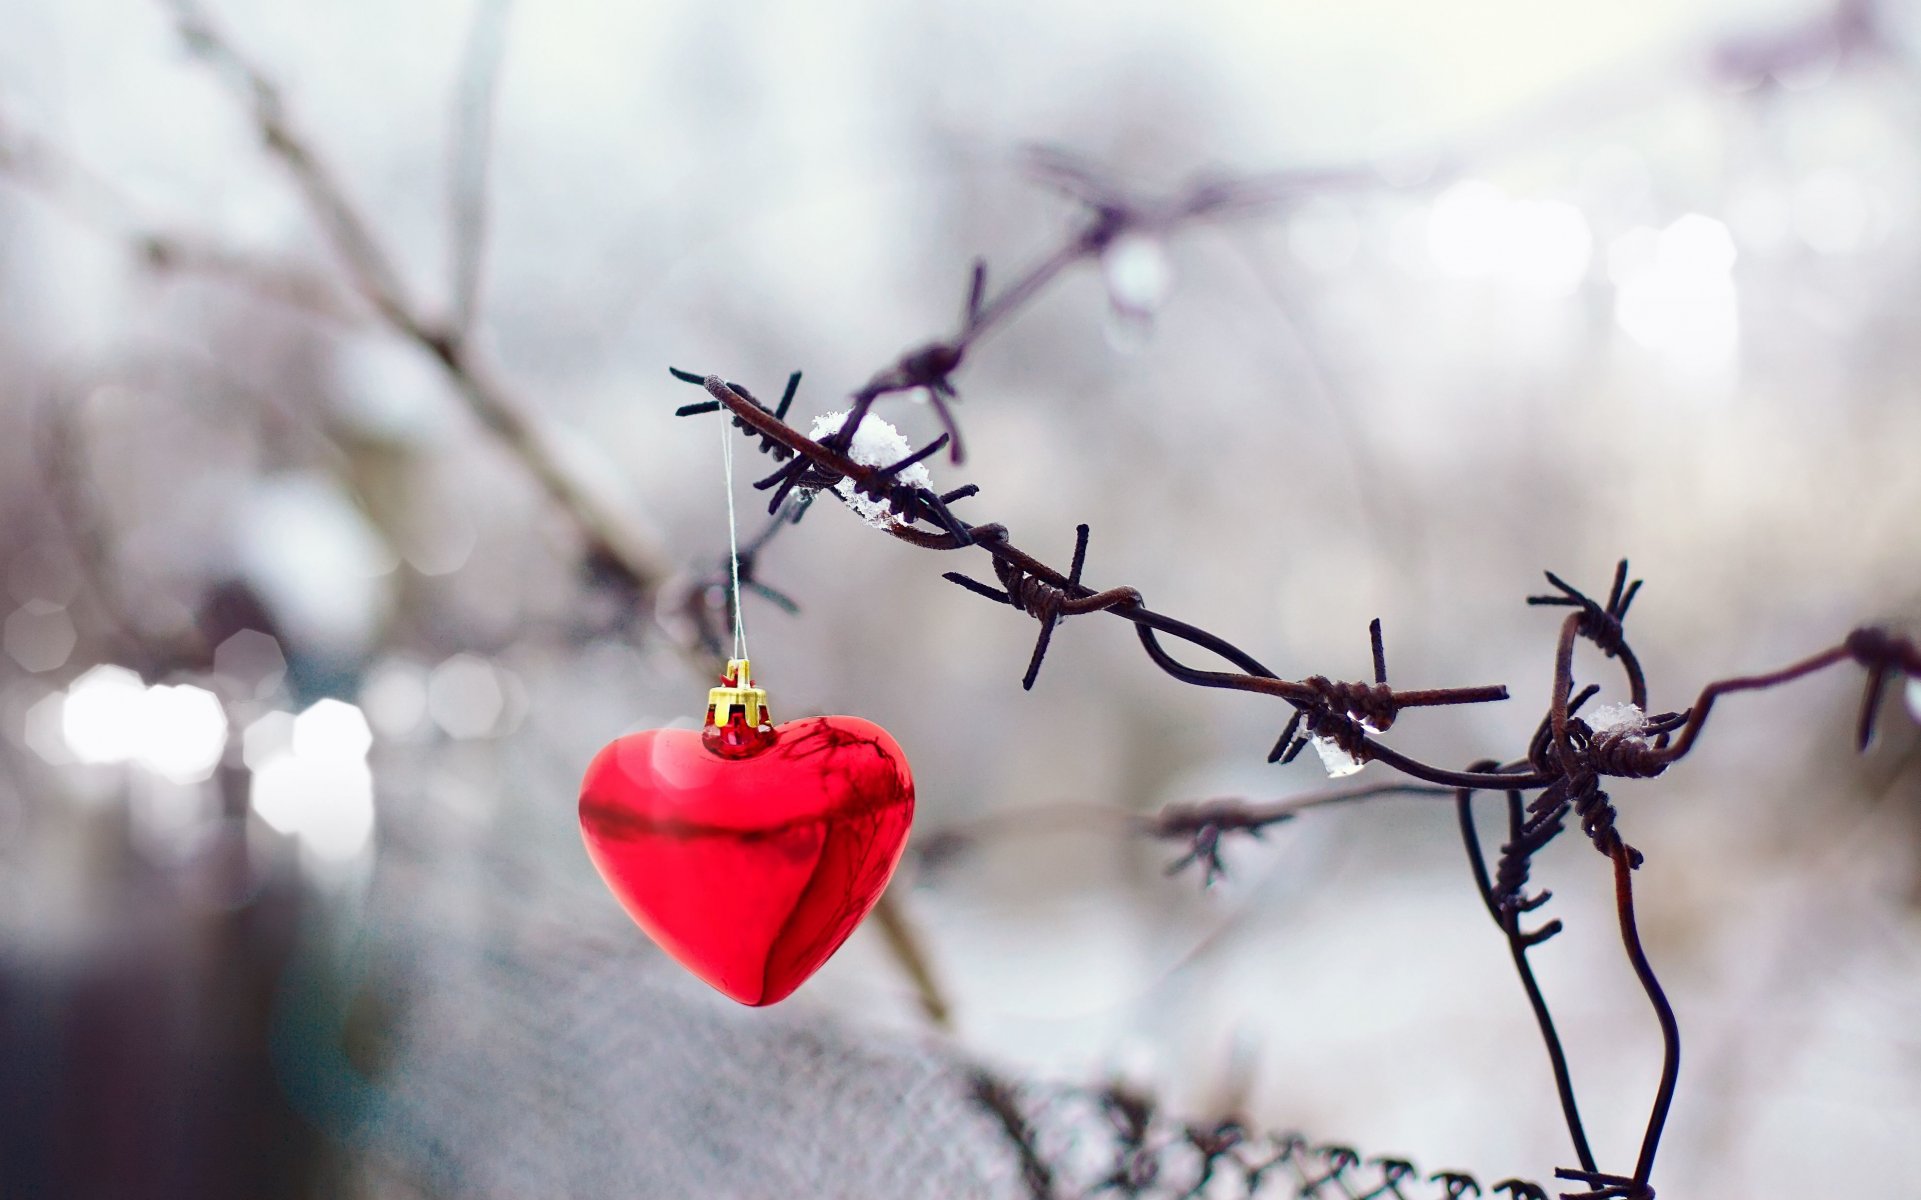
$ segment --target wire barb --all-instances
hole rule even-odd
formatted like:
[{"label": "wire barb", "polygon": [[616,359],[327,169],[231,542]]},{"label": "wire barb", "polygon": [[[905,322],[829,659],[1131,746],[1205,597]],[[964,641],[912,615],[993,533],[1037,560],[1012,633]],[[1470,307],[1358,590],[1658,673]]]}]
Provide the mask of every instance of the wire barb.
[{"label": "wire barb", "polygon": [[1892,677],[1921,678],[1921,651],[1912,640],[1900,637],[1883,628],[1868,626],[1852,630],[1844,642],[1848,654],[1867,671],[1856,729],[1857,750],[1865,751],[1872,742],[1880,706],[1888,690],[1884,685]]},{"label": "wire barb", "polygon": [[[978,338],[1028,301],[1071,263],[1096,252],[1126,229],[1209,209],[1219,194],[1196,191],[1187,206],[1154,216],[1077,165],[1057,157],[1039,160],[1038,168],[1089,207],[1076,238],[991,298],[982,264],[970,275],[961,333],[910,350],[861,386],[840,426],[816,442],[785,423],[795,381],[775,411],[736,385],[675,370],[675,378],[704,385],[711,400],[683,407],[683,416],[726,409],[733,423],[782,465],[754,486],[772,492],[770,512],[798,496],[846,488],[884,503],[897,519],[887,532],[915,546],[935,550],[976,549],[990,556],[992,583],[955,570],[943,575],[957,586],[1034,618],[1040,627],[1021,683],[1031,691],[1062,620],[1104,610],[1130,622],[1153,665],[1182,683],[1268,694],[1294,707],[1268,759],[1287,764],[1313,739],[1325,739],[1358,761],[1379,761],[1426,785],[1456,790],[1464,843],[1484,904],[1505,938],[1540,1028],[1580,1168],[1572,1178],[1591,1182],[1593,1199],[1648,1200],[1653,1160],[1673,1092],[1679,1049],[1678,1026],[1633,931],[1631,878],[1643,855],[1623,837],[1606,778],[1653,779],[1691,750],[1718,696],[1780,685],[1849,659],[1868,672],[1856,740],[1868,743],[1889,677],[1921,673],[1921,655],[1910,640],[1873,628],[1858,630],[1844,643],[1771,674],[1711,682],[1690,709],[1595,725],[1579,714],[1601,688],[1574,680],[1575,648],[1585,640],[1621,666],[1634,709],[1648,713],[1646,678],[1623,624],[1642,586],[1620,559],[1603,599],[1597,600],[1552,572],[1544,573],[1553,593],[1527,597],[1531,606],[1569,608],[1557,645],[1551,700],[1520,761],[1481,760],[1464,771],[1426,764],[1379,741],[1406,708],[1500,701],[1509,693],[1501,686],[1403,691],[1390,686],[1380,620],[1370,622],[1371,681],[1343,681],[1319,674],[1289,681],[1220,636],[1149,609],[1131,586],[1094,591],[1083,582],[1089,528],[1079,525],[1070,568],[1059,572],[1015,545],[1004,525],[962,522],[947,506],[978,491],[969,484],[941,494],[902,483],[900,472],[945,448],[960,462],[960,433],[948,403],[959,396],[951,379]],[[1664,1065],[1634,1176],[1600,1173],[1581,1124],[1565,1054],[1527,955],[1564,930],[1558,918],[1527,924],[1554,895],[1530,884],[1533,860],[1572,820],[1616,869],[1623,945],[1663,1028]],[[1223,843],[1235,832],[1253,836],[1295,817],[1295,810],[1236,811],[1227,801],[1169,811],[1145,828],[1187,844],[1169,875],[1198,864],[1204,887],[1224,875]],[[885,395],[917,390],[926,394],[945,428],[941,438],[895,464],[867,467],[847,457],[862,420]],[[1471,798],[1485,788],[1508,795],[1508,833],[1491,872],[1474,827]],[[1233,670],[1195,668],[1169,652],[1169,640],[1215,655]],[[1355,1165],[1334,1148],[1325,1160],[1323,1184],[1342,1180]],[[1467,1176],[1431,1175],[1454,1196],[1481,1193]],[[1534,1185],[1512,1179],[1496,1187],[1520,1198],[1545,1195]],[[1139,1179],[1139,1163],[1122,1163],[1109,1188]],[[1398,1176],[1364,1195],[1397,1195]],[[1285,1145],[1253,1177],[1294,1153]]]},{"label": "wire barb", "polygon": [[1618,562],[1606,603],[1599,603],[1566,582],[1552,571],[1544,572],[1546,579],[1560,594],[1529,596],[1525,602],[1531,606],[1559,606],[1577,608],[1577,635],[1593,644],[1611,659],[1619,659],[1628,678],[1632,702],[1644,711],[1647,706],[1646,685],[1640,662],[1627,642],[1623,624],[1629,608],[1642,585],[1642,580],[1628,581],[1629,563],[1625,557]]},{"label": "wire barb", "polygon": [[[981,1071],[974,1082],[974,1097],[1004,1136],[1029,1197],[1155,1196],[1193,1200],[1203,1197],[1293,1197],[1297,1200],[1463,1200],[1488,1194],[1475,1175],[1453,1169],[1425,1173],[1407,1158],[1391,1155],[1367,1156],[1350,1144],[1315,1142],[1297,1132],[1266,1133],[1250,1129],[1240,1120],[1186,1121],[1173,1117],[1140,1091],[1118,1083],[1099,1088],[1007,1084]],[[1546,1190],[1527,1180],[1507,1177],[1490,1190],[1516,1200],[1546,1200]]]},{"label": "wire barb", "polygon": [[[1588,1186],[1587,1200],[1652,1200],[1650,1177],[1678,1066],[1679,1029],[1638,941],[1631,884],[1641,854],[1623,838],[1605,778],[1652,778],[1692,751],[1717,701],[1732,693],[1778,687],[1847,661],[1866,671],[1855,741],[1866,749],[1891,684],[1921,675],[1921,655],[1912,639],[1873,626],[1855,630],[1841,643],[1770,673],[1710,681],[1686,710],[1647,717],[1637,729],[1597,729],[1578,712],[1598,689],[1573,680],[1574,645],[1585,640],[1622,665],[1634,704],[1646,713],[1646,680],[1623,627],[1641,584],[1621,560],[1603,602],[1547,573],[1556,594],[1530,597],[1529,604],[1570,608],[1557,652],[1553,699],[1521,761],[1482,760],[1463,772],[1400,755],[1374,739],[1401,709],[1423,704],[1477,703],[1506,697],[1499,687],[1396,693],[1388,687],[1379,621],[1369,626],[1375,672],[1372,685],[1283,679],[1219,636],[1147,609],[1133,588],[1091,593],[1080,581],[1087,537],[1082,526],[1072,569],[1063,576],[1017,549],[1002,526],[962,522],[948,506],[977,492],[971,484],[940,494],[900,483],[902,469],[944,448],[957,465],[963,456],[954,377],[974,348],[1063,274],[1133,230],[1160,234],[1202,217],[1251,210],[1303,190],[1345,181],[1342,172],[1304,172],[1258,180],[1201,180],[1169,198],[1142,198],[1064,154],[1040,152],[1030,159],[1033,172],[1084,205],[1080,221],[1057,249],[990,295],[986,263],[973,265],[958,330],[902,353],[859,389],[843,427],[816,444],[785,425],[801,379],[794,372],[778,405],[768,408],[742,386],[670,368],[674,378],[707,388],[709,399],[680,407],[681,416],[720,412],[781,467],[756,486],[771,491],[769,527],[728,562],[734,615],[744,588],[792,608],[793,601],[755,578],[755,555],[778,530],[798,521],[815,495],[843,483],[888,505],[898,539],[932,550],[982,549],[992,557],[998,590],[954,573],[954,581],[1036,618],[1042,625],[1024,682],[1031,688],[1055,626],[1070,615],[1107,610],[1133,623],[1151,662],[1184,683],[1265,693],[1296,707],[1272,758],[1290,760],[1313,735],[1432,784],[1458,788],[1464,840],[1483,900],[1510,943],[1543,1029],[1582,1166],[1556,1175]],[[438,361],[478,420],[510,449],[583,533],[583,565],[641,596],[667,571],[661,552],[575,479],[523,402],[500,383],[468,334],[478,305],[484,213],[475,208],[456,221],[468,228],[451,317],[418,304],[395,260],[314,143],[304,137],[274,81],[234,47],[192,0],[169,0],[182,44],[232,85],[267,152],[285,168],[339,257],[349,287],[382,322]],[[1562,928],[1557,920],[1526,930],[1521,917],[1544,907],[1552,893],[1528,888],[1533,856],[1559,835],[1571,815],[1614,869],[1622,943],[1662,1023],[1665,1068],[1633,1175],[1599,1172],[1586,1145],[1554,1031],[1526,963],[1526,952]],[[1201,1153],[1203,1175],[1189,1195],[1205,1191],[1213,1172],[1244,1164],[1249,1181],[1283,1166],[1316,1173],[1348,1196],[1397,1195],[1412,1175],[1401,1160],[1372,1160],[1382,1173],[1369,1192],[1349,1177],[1363,1167],[1354,1151],[1286,1136],[1260,1152],[1237,1125],[1191,1126],[1184,1139]],[[924,392],[945,431],[924,453],[883,468],[855,465],[845,454],[862,419],[885,395]],[[1162,836],[1185,836],[1192,848],[1176,867],[1199,862],[1205,879],[1218,877],[1223,836],[1238,831],[1257,837],[1295,812],[1251,809],[1240,817],[1219,807],[1167,823]],[[1052,1196],[1054,1183],[1010,1092],[983,1087],[981,1095],[1023,1147],[1031,1192]],[[1471,802],[1476,789],[1499,789],[1508,799],[1508,836],[1491,874],[1474,829]],[[1115,1095],[1108,1104],[1136,1157],[1117,1180],[1143,1180],[1150,1119],[1144,1105]],[[239,275],[234,263],[153,234],[135,240],[150,266],[163,271],[196,261]],[[1234,670],[1197,670],[1172,657],[1163,637],[1215,655]],[[1443,1172],[1430,1177],[1457,1195],[1481,1191],[1468,1177]],[[467,158],[484,175],[485,129],[475,129]],[[1541,1195],[1536,1186],[1513,1179],[1494,1186],[1517,1196]]]},{"label": "wire barb", "polygon": [[1021,684],[1026,691],[1032,689],[1056,628],[1065,618],[1130,605],[1140,605],[1140,592],[1130,587],[1120,587],[1093,593],[1081,584],[1090,531],[1085,523],[1076,528],[1076,541],[1071,567],[1065,579],[1059,585],[1038,574],[1031,574],[1015,561],[1004,558],[994,559],[994,571],[1001,586],[997,589],[957,572],[946,572],[942,577],[976,594],[1017,609],[1037,619],[1041,628]]}]

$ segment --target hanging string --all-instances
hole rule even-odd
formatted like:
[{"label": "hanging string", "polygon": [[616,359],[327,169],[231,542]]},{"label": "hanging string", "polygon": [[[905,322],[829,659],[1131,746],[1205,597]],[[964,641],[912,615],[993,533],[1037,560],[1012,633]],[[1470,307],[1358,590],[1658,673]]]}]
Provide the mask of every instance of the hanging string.
[{"label": "hanging string", "polygon": [[[722,445],[728,521],[734,650],[732,657],[736,659],[746,659],[746,636],[741,603],[740,566],[734,494],[734,465],[733,442],[734,429],[731,421],[720,421]],[[748,680],[739,680],[738,686],[747,686]]]}]

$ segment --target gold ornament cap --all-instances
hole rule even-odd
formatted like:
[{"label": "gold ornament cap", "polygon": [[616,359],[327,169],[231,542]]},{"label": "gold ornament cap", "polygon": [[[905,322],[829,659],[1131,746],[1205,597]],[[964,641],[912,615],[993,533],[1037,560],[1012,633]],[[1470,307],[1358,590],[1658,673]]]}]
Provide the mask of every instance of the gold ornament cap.
[{"label": "gold ornament cap", "polygon": [[743,715],[747,726],[754,729],[766,721],[767,692],[752,683],[749,660],[743,658],[729,660],[722,685],[709,690],[709,723],[723,727],[728,724],[734,710],[739,709]]}]

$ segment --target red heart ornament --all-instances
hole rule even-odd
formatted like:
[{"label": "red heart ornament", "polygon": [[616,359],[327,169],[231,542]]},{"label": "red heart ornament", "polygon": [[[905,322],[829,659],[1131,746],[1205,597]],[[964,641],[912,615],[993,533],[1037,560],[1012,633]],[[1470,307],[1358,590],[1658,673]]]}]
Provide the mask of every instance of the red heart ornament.
[{"label": "red heart ornament", "polygon": [[913,785],[904,754],[885,729],[855,716],[814,717],[769,727],[757,710],[749,723],[737,709],[719,728],[652,730],[617,739],[595,756],[582,783],[579,814],[586,850],[606,883],[641,929],[692,972],[736,1001],[753,1006],[771,1005],[790,995],[837,950],[878,900],[902,855],[913,812]]}]

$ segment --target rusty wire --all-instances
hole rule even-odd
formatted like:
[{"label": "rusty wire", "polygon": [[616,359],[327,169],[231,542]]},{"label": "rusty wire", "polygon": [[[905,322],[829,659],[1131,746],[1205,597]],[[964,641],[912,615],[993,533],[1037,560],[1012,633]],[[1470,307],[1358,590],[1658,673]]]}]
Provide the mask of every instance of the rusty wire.
[{"label": "rusty wire", "polygon": [[[939,494],[901,482],[903,468],[942,449],[963,462],[954,375],[981,340],[1014,317],[1060,276],[1127,233],[1169,234],[1190,223],[1271,209],[1297,195],[1374,183],[1371,171],[1310,171],[1199,181],[1167,198],[1132,195],[1068,155],[1043,150],[1030,157],[1035,175],[1084,206],[1084,218],[1061,245],[991,297],[984,263],[971,273],[957,332],[908,350],[858,388],[842,426],[817,443],[784,422],[801,379],[797,373],[772,409],[717,376],[674,375],[705,387],[712,399],[681,409],[685,416],[722,410],[780,466],[757,485],[772,492],[769,524],[743,551],[743,586],[785,608],[794,602],[758,576],[758,556],[780,531],[799,521],[814,496],[844,486],[883,502],[896,519],[888,532],[923,549],[985,551],[994,584],[947,572],[958,585],[1037,620],[1040,630],[1022,682],[1031,688],[1057,629],[1068,618],[1104,612],[1131,622],[1150,660],[1183,683],[1274,695],[1294,708],[1270,757],[1285,761],[1319,737],[1362,761],[1381,761],[1415,780],[1263,805],[1228,799],[1172,807],[1136,827],[1188,848],[1171,870],[1197,865],[1205,881],[1220,875],[1222,839],[1261,831],[1319,805],[1392,793],[1454,796],[1471,871],[1490,915],[1505,938],[1543,1036],[1578,1166],[1557,1171],[1586,1200],[1649,1200],[1651,1174],[1679,1070],[1679,1027],[1638,938],[1631,881],[1643,855],[1621,835],[1606,778],[1655,778],[1693,749],[1717,701],[1732,693],[1777,687],[1848,661],[1867,671],[1855,740],[1866,747],[1890,683],[1921,672],[1915,640],[1871,626],[1779,670],[1709,682],[1686,709],[1647,716],[1636,728],[1594,728],[1579,712],[1598,687],[1574,688],[1573,655],[1584,640],[1621,665],[1635,707],[1646,712],[1647,680],[1623,627],[1639,586],[1622,562],[1603,603],[1549,573],[1556,594],[1529,598],[1532,605],[1570,608],[1556,646],[1553,700],[1524,753],[1510,760],[1484,759],[1458,770],[1409,758],[1378,741],[1405,708],[1505,700],[1505,686],[1400,691],[1389,686],[1379,622],[1369,629],[1375,668],[1372,680],[1284,679],[1224,638],[1149,609],[1133,587],[1094,588],[1083,581],[1089,531],[1079,526],[1071,569],[1059,572],[1015,546],[1004,526],[961,521],[950,506],[977,493],[972,485]],[[386,324],[433,355],[483,422],[503,439],[587,534],[589,567],[644,597],[665,573],[657,549],[564,471],[518,400],[501,385],[466,336],[478,266],[451,321],[436,317],[407,292],[364,217],[290,121],[275,84],[232,47],[190,0],[168,0],[184,42],[236,84],[269,151],[287,166],[337,249],[354,291]],[[1533,857],[1564,830],[1570,816],[1611,866],[1621,942],[1663,1030],[1664,1066],[1632,1174],[1601,1172],[1582,1126],[1571,1076],[1548,1005],[1528,963],[1528,952],[1563,930],[1560,920],[1531,921],[1553,895],[1531,885]],[[1178,1143],[1201,1157],[1195,1196],[1231,1169],[1256,1188],[1282,1166],[1294,1173],[1298,1196],[1410,1197],[1411,1165],[1293,1138],[1270,1139],[1273,1157],[1248,1166],[1249,1136],[1231,1124],[1181,1127]],[[212,272],[325,315],[340,315],[344,305],[328,281],[269,270],[184,240],[150,235],[136,238],[151,266]],[[943,436],[908,460],[876,468],[846,456],[860,423],[882,397],[924,393],[943,425]],[[1109,1090],[1100,1101],[1129,1140],[1134,1165],[1096,1182],[1095,1191],[1146,1196],[1138,1175],[1151,1119],[1145,1103]],[[52,191],[75,192],[66,169],[15,136],[0,145],[0,165]],[[1505,794],[1507,830],[1490,871],[1472,802],[1483,789]],[[1004,1088],[979,1097],[1018,1139],[1019,1096]],[[82,178],[83,208],[95,225],[116,225],[114,204]],[[1212,654],[1233,670],[1197,669],[1168,653],[1163,637]],[[1425,1178],[1449,1197],[1483,1193],[1470,1176],[1444,1172]],[[711,611],[716,589],[703,579],[688,600],[689,612]],[[1027,1180],[1056,1178],[1056,1169],[1037,1147]],[[1545,1195],[1537,1186],[1510,1179],[1492,1189],[1519,1197]]]},{"label": "rusty wire", "polygon": [[[875,466],[858,463],[846,453],[853,436],[845,424],[821,442],[806,436],[736,386],[714,375],[698,376],[674,368],[675,378],[698,381],[751,435],[784,451],[782,467],[755,486],[775,489],[771,513],[797,488],[818,494],[844,484],[887,504],[896,519],[887,532],[913,545],[938,550],[977,548],[990,555],[998,589],[949,571],[945,577],[982,596],[1017,609],[1039,620],[1042,631],[1022,684],[1031,688],[1055,628],[1069,616],[1106,612],[1132,622],[1149,657],[1168,674],[1195,685],[1265,693],[1285,700],[1297,710],[1288,737],[1303,726],[1359,757],[1382,760],[1424,781],[1449,786],[1542,786],[1547,780],[1523,767],[1514,775],[1465,773],[1413,760],[1379,743],[1373,735],[1391,725],[1402,709],[1506,700],[1504,685],[1395,691],[1381,678],[1361,683],[1336,682],[1317,675],[1298,681],[1285,679],[1224,638],[1147,607],[1138,589],[1123,585],[1097,591],[1080,581],[1086,555],[1085,525],[1077,529],[1075,564],[1063,573],[1016,546],[1004,525],[966,523],[947,506],[954,500],[975,494],[972,486],[943,494],[899,480],[899,473],[928,452],[928,447],[897,463]],[[1237,671],[1202,670],[1173,658],[1161,638],[1180,640],[1224,659]],[[717,411],[704,403],[682,408],[684,414]]]},{"label": "rusty wire", "polygon": [[1471,1197],[1546,1200],[1549,1194],[1540,1184],[1513,1177],[1484,1185],[1475,1174],[1453,1169],[1425,1171],[1403,1157],[1365,1155],[1349,1145],[1314,1141],[1296,1132],[1258,1132],[1235,1117],[1198,1123],[1172,1116],[1139,1091],[1117,1084],[1096,1088],[1013,1084],[979,1071],[973,1080],[973,1096],[1010,1141],[1029,1200],[1091,1200],[1095,1197],[1124,1197],[1133,1200],[1193,1200],[1200,1197],[1240,1200],[1466,1200]]},{"label": "rusty wire", "polygon": [[[905,353],[855,392],[850,412],[839,427],[817,442],[785,423],[799,374],[773,409],[721,377],[672,369],[675,378],[703,386],[711,399],[681,408],[682,416],[722,411],[781,466],[755,486],[772,491],[773,524],[753,549],[799,517],[788,501],[848,487],[887,506],[892,536],[924,549],[988,554],[993,584],[950,570],[945,579],[1036,620],[1040,629],[1021,684],[1031,689],[1057,629],[1067,618],[1106,613],[1132,623],[1150,661],[1182,683],[1271,695],[1294,708],[1269,759],[1288,762],[1315,738],[1329,742],[1358,761],[1380,761],[1416,781],[1265,806],[1226,800],[1174,807],[1141,824],[1143,832],[1188,846],[1169,871],[1197,864],[1206,883],[1222,874],[1221,841],[1234,833],[1256,835],[1314,805],[1391,793],[1453,795],[1471,871],[1491,917],[1504,936],[1547,1052],[1577,1165],[1555,1173],[1583,1190],[1561,1193],[1568,1200],[1653,1200],[1651,1177],[1679,1074],[1679,1023],[1639,939],[1632,875],[1644,857],[1618,829],[1619,814],[1603,785],[1608,778],[1653,779],[1692,750],[1717,700],[1730,693],[1776,687],[1847,661],[1867,671],[1856,741],[1865,749],[1892,678],[1921,675],[1921,651],[1912,639],[1874,626],[1857,629],[1838,644],[1773,672],[1710,682],[1686,710],[1647,714],[1647,675],[1624,630],[1626,616],[1642,585],[1620,561],[1604,602],[1548,572],[1552,593],[1527,598],[1532,606],[1568,608],[1556,646],[1552,700],[1524,753],[1510,760],[1481,759],[1460,770],[1411,758],[1378,740],[1407,708],[1506,700],[1505,685],[1399,691],[1389,684],[1380,621],[1370,624],[1373,679],[1349,682],[1315,674],[1287,680],[1223,637],[1149,608],[1137,588],[1085,583],[1089,528],[1079,524],[1070,567],[1061,572],[1016,546],[1004,525],[963,521],[949,506],[978,492],[972,485],[940,494],[901,479],[903,469],[943,448],[961,462],[961,437],[950,406],[959,394],[952,377],[980,336],[1010,317],[1068,268],[1132,229],[1168,232],[1184,222],[1240,208],[1248,197],[1228,183],[1198,185],[1184,196],[1153,202],[1134,200],[1072,161],[1056,155],[1040,162],[1042,174],[1087,205],[1087,219],[1057,250],[989,299],[984,265],[974,266],[959,332]],[[1530,923],[1553,893],[1530,886],[1533,858],[1563,831],[1571,817],[1611,866],[1620,941],[1663,1034],[1663,1064],[1632,1173],[1602,1171],[1580,1116],[1574,1082],[1549,1005],[1528,961],[1529,952],[1564,929],[1558,918]],[[1348,1150],[1283,1139],[1266,1167],[1249,1167],[1239,1125],[1184,1127],[1177,1140],[1201,1156],[1189,1189],[1152,1194],[1199,1195],[1232,1163],[1253,1196],[1266,1169],[1315,1159],[1325,1176],[1297,1179],[1300,1196],[1406,1197],[1404,1163],[1375,1159],[1371,1183],[1357,1184],[1349,1175],[1362,1161]],[[932,401],[946,432],[901,462],[870,466],[848,456],[860,423],[880,397],[919,389]],[[1140,1138],[1128,1144],[1110,1175],[1074,1191],[1058,1190],[1054,1165],[1027,1135],[1013,1091],[984,1083],[979,1097],[1022,1149],[1025,1177],[1034,1195],[1147,1194]],[[1595,726],[1579,714],[1599,686],[1575,689],[1573,657],[1584,640],[1620,666],[1638,720]],[[1483,789],[1506,795],[1507,832],[1490,871],[1472,802]],[[1231,669],[1198,668],[1170,654],[1168,640],[1210,653]],[[1483,1193],[1470,1176],[1431,1176],[1449,1197]],[[1493,1188],[1517,1196],[1546,1196],[1538,1186],[1511,1179]],[[1117,1114],[1126,1106],[1112,1094],[1105,1103]]]}]

